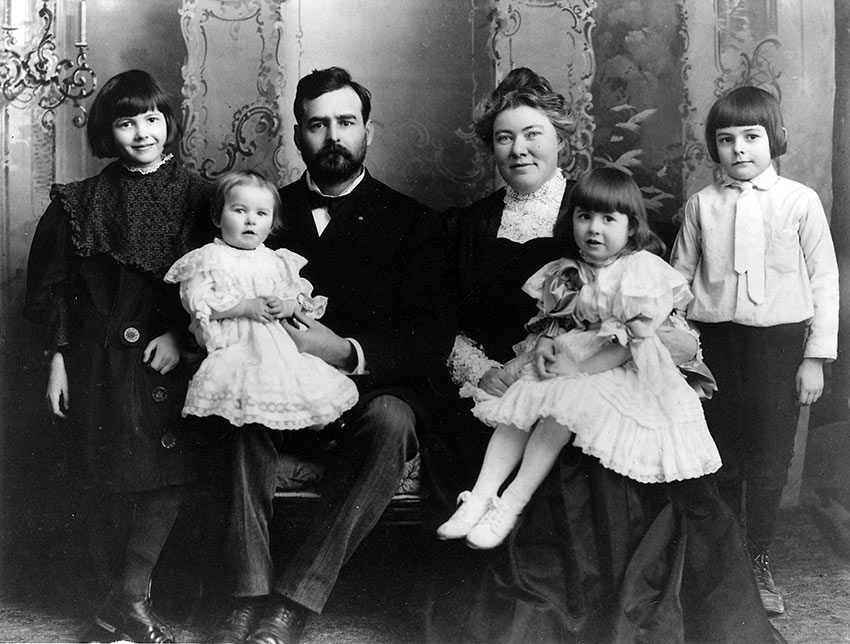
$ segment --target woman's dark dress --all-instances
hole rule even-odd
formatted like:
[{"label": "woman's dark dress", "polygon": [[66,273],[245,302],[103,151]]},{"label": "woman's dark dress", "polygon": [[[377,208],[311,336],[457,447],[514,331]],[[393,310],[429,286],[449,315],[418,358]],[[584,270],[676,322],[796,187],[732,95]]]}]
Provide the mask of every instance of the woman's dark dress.
[{"label": "woman's dark dress", "polygon": [[151,174],[132,173],[114,161],[98,175],[82,182],[53,186],[52,201],[38,224],[29,256],[25,317],[47,327],[49,352],[62,352],[69,382],[70,462],[81,466],[85,483],[102,492],[140,492],[188,482],[195,477],[191,450],[185,439],[180,413],[190,375],[182,365],[162,376],[143,362],[143,352],[148,342],[171,328],[179,337],[189,325],[180,303],[177,288],[161,280],[173,261],[206,240],[209,231],[209,184],[170,161]]},{"label": "woman's dark dress", "polygon": [[[562,452],[552,472],[533,497],[506,543],[494,551],[465,629],[468,642],[493,643],[688,642],[727,642],[752,643],[782,641],[769,623],[760,602],[735,518],[720,500],[710,477],[669,485],[641,484],[604,468],[598,461],[569,444]],[[536,313],[534,301],[520,290],[524,281],[545,263],[561,256],[552,239],[536,239],[523,244],[496,238],[502,214],[504,189],[490,196],[452,214],[449,223],[456,263],[459,329],[482,346],[488,357],[503,362],[513,357],[512,346],[526,335],[522,325]],[[481,449],[490,435],[470,414],[466,418],[464,436]]]}]

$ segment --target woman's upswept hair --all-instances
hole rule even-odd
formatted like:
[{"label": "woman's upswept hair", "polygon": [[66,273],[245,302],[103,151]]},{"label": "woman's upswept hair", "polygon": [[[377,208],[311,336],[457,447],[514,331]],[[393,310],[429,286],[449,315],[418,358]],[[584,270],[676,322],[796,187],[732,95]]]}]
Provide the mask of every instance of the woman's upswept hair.
[{"label": "woman's upswept hair", "polygon": [[777,158],[786,152],[787,143],[779,101],[769,92],[760,88],[745,85],[732,90],[717,99],[710,109],[706,120],[705,137],[710,156],[715,163],[719,163],[716,139],[716,131],[721,128],[760,125],[764,127],[769,141],[771,158]]},{"label": "woman's upswept hair", "polygon": [[629,227],[633,232],[626,247],[635,250],[646,250],[658,255],[663,255],[665,251],[665,244],[657,234],[650,229],[644,201],[640,189],[631,176],[622,171],[612,167],[600,167],[581,177],[572,189],[568,197],[566,208],[561,211],[555,225],[553,237],[564,249],[564,257],[579,258],[579,249],[573,233],[573,215],[576,209],[606,213],[617,212],[627,215],[629,219]]},{"label": "woman's upswept hair", "polygon": [[278,232],[282,227],[282,205],[277,187],[261,173],[251,170],[241,170],[226,173],[217,179],[215,185],[215,191],[211,208],[211,219],[216,226],[220,226],[222,213],[227,196],[234,187],[241,185],[251,185],[266,189],[273,195],[273,221],[271,232]]},{"label": "woman's upswept hair", "polygon": [[161,87],[154,77],[145,71],[134,69],[117,74],[107,81],[94,99],[87,121],[87,136],[90,147],[94,156],[100,158],[111,158],[120,156],[115,144],[112,127],[115,120],[124,117],[132,117],[151,110],[159,110],[165,118],[167,127],[167,137],[165,145],[169,145],[181,136],[181,127],[172,109],[169,96]]},{"label": "woman's upswept hair", "polygon": [[548,80],[528,68],[518,68],[510,71],[490,96],[481,101],[476,108],[473,119],[475,132],[481,141],[492,151],[494,122],[499,113],[507,109],[526,106],[540,110],[548,117],[555,129],[559,140],[567,143],[569,135],[575,131],[575,121],[569,110],[564,96],[554,91]]}]

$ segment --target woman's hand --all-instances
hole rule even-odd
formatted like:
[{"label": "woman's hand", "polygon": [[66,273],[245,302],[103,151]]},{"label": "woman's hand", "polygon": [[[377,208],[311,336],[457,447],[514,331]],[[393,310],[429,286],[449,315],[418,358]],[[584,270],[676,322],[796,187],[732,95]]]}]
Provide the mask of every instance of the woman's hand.
[{"label": "woman's hand", "polygon": [[796,385],[798,396],[798,401],[800,405],[810,405],[816,402],[822,395],[824,386],[823,365],[823,359],[815,358],[804,358],[796,374]]},{"label": "woman's hand", "polygon": [[500,397],[504,394],[510,385],[517,380],[517,377],[505,369],[497,367],[493,367],[483,374],[478,383],[478,388],[493,396]]},{"label": "woman's hand", "polygon": [[274,296],[267,296],[263,298],[267,304],[268,310],[273,317],[278,320],[292,317],[296,311],[301,309],[296,299],[284,299]]},{"label": "woman's hand", "polygon": [[180,360],[180,354],[178,345],[175,334],[170,330],[165,333],[155,338],[148,343],[143,354],[143,361],[160,374],[165,375],[176,367]]},{"label": "woman's hand", "polygon": [[46,396],[48,403],[53,414],[61,418],[67,418],[66,413],[69,409],[68,380],[64,362],[64,356],[57,351],[53,356],[51,361]]}]

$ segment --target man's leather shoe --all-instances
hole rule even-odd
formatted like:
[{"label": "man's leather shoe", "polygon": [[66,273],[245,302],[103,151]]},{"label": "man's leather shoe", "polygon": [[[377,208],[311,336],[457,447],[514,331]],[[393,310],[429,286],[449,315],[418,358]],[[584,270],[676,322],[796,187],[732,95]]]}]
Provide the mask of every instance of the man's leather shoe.
[{"label": "man's leather shoe", "polygon": [[263,614],[263,605],[255,597],[234,602],[230,612],[213,636],[209,639],[209,643],[226,644],[244,644],[247,638]]},{"label": "man's leather shoe", "polygon": [[263,617],[257,625],[248,640],[248,644],[300,644],[308,613],[307,609],[281,596],[275,596],[266,607]]},{"label": "man's leather shoe", "polygon": [[110,633],[118,639],[139,643],[154,644],[173,644],[175,640],[171,630],[151,610],[149,598],[138,602],[124,600],[110,593],[95,617],[95,623],[101,628]]}]

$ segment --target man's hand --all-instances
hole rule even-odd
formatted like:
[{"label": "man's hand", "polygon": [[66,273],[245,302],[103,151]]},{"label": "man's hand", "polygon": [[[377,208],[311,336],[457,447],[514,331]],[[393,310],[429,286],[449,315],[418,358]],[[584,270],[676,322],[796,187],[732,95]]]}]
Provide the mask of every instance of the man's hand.
[{"label": "man's hand", "polygon": [[[329,364],[351,372],[357,365],[357,354],[352,344],[346,339],[341,337],[319,321],[308,318],[300,311],[296,311],[292,317],[282,321],[282,325],[293,340],[300,352],[308,353],[320,358]],[[298,325],[292,322],[293,317]]]},{"label": "man's hand", "polygon": [[492,396],[501,397],[506,391],[510,385],[517,380],[517,377],[505,369],[497,367],[493,367],[484,373],[476,386]]},{"label": "man's hand", "polygon": [[180,354],[178,345],[175,334],[170,330],[165,333],[155,338],[148,343],[143,354],[143,361],[160,374],[165,375],[176,367],[180,359]]},{"label": "man's hand", "polygon": [[47,400],[53,414],[61,418],[66,418],[66,413],[69,408],[68,379],[64,363],[64,358],[62,354],[57,352],[52,357],[46,395]]},{"label": "man's hand", "polygon": [[300,309],[298,302],[293,299],[282,299],[276,296],[265,296],[264,299],[267,305],[269,313],[277,320],[292,317],[296,310]]},{"label": "man's hand", "polygon": [[818,358],[804,358],[796,374],[796,385],[798,396],[798,403],[801,405],[810,405],[816,402],[822,395],[824,386],[823,365],[823,360]]}]

